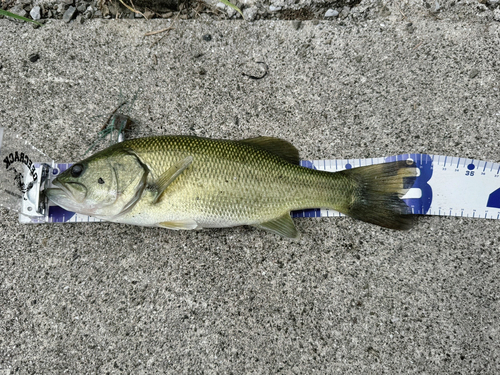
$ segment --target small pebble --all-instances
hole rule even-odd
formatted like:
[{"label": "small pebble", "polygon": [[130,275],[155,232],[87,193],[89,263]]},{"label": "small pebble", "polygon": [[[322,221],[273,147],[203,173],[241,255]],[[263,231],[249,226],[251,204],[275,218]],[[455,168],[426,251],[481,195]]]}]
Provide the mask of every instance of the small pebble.
[{"label": "small pebble", "polygon": [[226,9],[226,13],[230,19],[231,18],[237,13],[233,8],[227,7]]},{"label": "small pebble", "polygon": [[493,12],[493,16],[494,20],[500,22],[500,7],[498,8],[496,8]]},{"label": "small pebble", "polygon": [[18,15],[22,17],[26,17],[27,16],[27,12],[24,9],[17,6],[14,6],[10,11],[10,12]]},{"label": "small pebble", "polygon": [[76,8],[72,6],[70,6],[63,15],[63,18],[62,18],[64,22],[68,23],[72,20],[75,15],[76,11]]},{"label": "small pebble", "polygon": [[276,12],[281,10],[283,8],[279,6],[270,5],[269,8],[270,12]]},{"label": "small pebble", "polygon": [[325,18],[334,17],[338,17],[339,13],[337,10],[332,9],[328,9],[324,16]]},{"label": "small pebble", "polygon": [[101,9],[102,13],[105,18],[109,16],[110,16],[110,11],[109,7],[105,4],[103,5],[102,5]]},{"label": "small pebble", "polygon": [[35,54],[30,54],[28,57],[29,60],[34,63],[34,62],[38,61],[40,57],[38,53],[33,53]]},{"label": "small pebble", "polygon": [[65,4],[61,3],[57,5],[56,10],[57,13],[62,14],[64,13],[66,8]]},{"label": "small pebble", "polygon": [[472,79],[476,77],[479,73],[479,70],[478,70],[474,68],[474,69],[471,70],[469,74],[469,77]]},{"label": "small pebble", "polygon": [[83,15],[85,19],[91,19],[93,16],[93,12],[92,7],[88,7],[86,11],[85,11]]},{"label": "small pebble", "polygon": [[41,17],[41,12],[40,14],[41,9],[40,6],[36,6],[32,8],[30,12],[30,15],[33,20],[39,20]]},{"label": "small pebble", "polygon": [[292,25],[295,30],[299,30],[300,26],[301,28],[301,23],[303,23],[299,20],[294,20],[293,22],[292,20]]},{"label": "small pebble", "polygon": [[[341,18],[345,18],[349,15],[350,11],[350,8],[348,6],[344,6],[344,9],[343,7],[341,14],[340,12],[340,16]],[[390,15],[390,12],[389,13]]]},{"label": "small pebble", "polygon": [[253,6],[249,8],[245,8],[243,11],[244,19],[248,21],[254,21],[256,17],[258,11],[257,7]]},{"label": "small pebble", "polygon": [[209,34],[204,34],[206,35],[202,35],[204,36],[202,37],[204,41],[208,41],[207,42],[212,40],[212,36]]},{"label": "small pebble", "polygon": [[86,11],[87,7],[88,6],[84,3],[82,4],[80,4],[76,9],[79,11],[77,12],[84,13]]}]

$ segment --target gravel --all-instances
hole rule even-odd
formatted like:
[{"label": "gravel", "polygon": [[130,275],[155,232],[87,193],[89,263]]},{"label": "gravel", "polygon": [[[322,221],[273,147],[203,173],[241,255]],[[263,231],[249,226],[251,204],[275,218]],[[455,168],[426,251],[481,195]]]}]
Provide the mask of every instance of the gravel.
[{"label": "gravel", "polygon": [[250,21],[254,21],[257,15],[258,11],[257,7],[253,6],[252,7],[246,8],[243,11],[243,13],[245,20]]},{"label": "gravel", "polygon": [[328,9],[324,16],[326,18],[333,17],[337,17],[339,14],[340,13],[336,10],[332,9]]},{"label": "gravel", "polygon": [[72,6],[70,6],[64,13],[62,18],[64,22],[68,23],[72,20],[76,13],[76,8]]},{"label": "gravel", "polygon": [[32,8],[30,12],[30,15],[33,20],[39,20],[41,17],[41,10],[40,6],[36,6]]},{"label": "gravel", "polygon": [[[427,2],[410,2],[402,3],[397,1],[377,2],[369,0],[354,1],[348,0],[335,2],[336,9],[331,7],[332,2],[317,0],[276,0],[266,4],[262,1],[248,0],[236,3],[242,11],[246,20],[251,21],[259,19],[282,19],[297,20],[348,18],[355,20],[373,19],[379,17],[397,17],[406,19],[419,15],[432,13],[451,18],[477,17],[487,20],[498,20],[499,0],[459,1],[444,0]],[[116,0],[112,2],[99,0],[49,0],[43,3],[39,0],[16,0],[2,5],[6,9],[17,14],[35,19],[39,14],[41,19],[54,18],[67,20],[66,11],[71,6],[77,9],[69,21],[74,20],[76,15],[84,13],[84,19],[95,18],[135,18],[142,18],[141,13],[133,13]],[[136,9],[147,15],[147,18],[168,18],[177,17],[181,19],[197,18],[204,14],[215,19],[227,18],[232,19],[242,18],[240,14],[233,9],[216,0],[207,0],[200,2],[180,3],[176,0],[143,0],[134,2]],[[88,11],[89,8],[93,9],[89,17]]]}]

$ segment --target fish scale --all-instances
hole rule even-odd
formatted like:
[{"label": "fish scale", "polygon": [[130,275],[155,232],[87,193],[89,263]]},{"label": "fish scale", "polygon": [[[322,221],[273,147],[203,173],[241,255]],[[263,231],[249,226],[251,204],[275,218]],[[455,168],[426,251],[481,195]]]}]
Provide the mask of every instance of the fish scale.
[{"label": "fish scale", "polygon": [[[150,169],[153,180],[173,163],[190,155],[194,157],[193,164],[166,191],[161,203],[151,215],[161,221],[175,220],[185,216],[190,216],[207,225],[229,226],[259,222],[269,220],[290,211],[290,207],[303,208],[320,203],[319,193],[330,187],[330,175],[316,174],[307,169],[286,162],[282,159],[264,150],[235,142],[191,137],[157,137],[151,147],[143,139],[126,141],[120,146],[132,149],[142,162]],[[145,208],[138,203],[129,216],[134,215]],[[326,177],[328,182],[322,181]]]}]

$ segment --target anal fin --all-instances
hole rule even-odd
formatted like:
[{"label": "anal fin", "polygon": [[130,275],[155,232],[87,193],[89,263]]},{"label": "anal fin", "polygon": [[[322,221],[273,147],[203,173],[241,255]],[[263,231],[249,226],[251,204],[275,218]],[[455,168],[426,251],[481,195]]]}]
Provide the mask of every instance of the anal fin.
[{"label": "anal fin", "polygon": [[256,224],[254,226],[290,239],[298,239],[300,235],[299,234],[289,213],[287,213],[280,217],[264,223]]}]

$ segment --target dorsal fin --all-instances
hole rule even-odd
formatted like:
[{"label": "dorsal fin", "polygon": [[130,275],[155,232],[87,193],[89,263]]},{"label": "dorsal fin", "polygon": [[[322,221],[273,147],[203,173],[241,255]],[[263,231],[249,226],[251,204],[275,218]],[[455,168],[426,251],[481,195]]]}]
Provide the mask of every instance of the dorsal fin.
[{"label": "dorsal fin", "polygon": [[292,144],[287,141],[278,138],[272,137],[262,136],[260,137],[245,139],[238,142],[246,144],[266,150],[274,154],[279,156],[289,162],[293,164],[299,165],[300,160],[298,151]]}]

